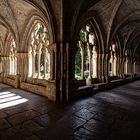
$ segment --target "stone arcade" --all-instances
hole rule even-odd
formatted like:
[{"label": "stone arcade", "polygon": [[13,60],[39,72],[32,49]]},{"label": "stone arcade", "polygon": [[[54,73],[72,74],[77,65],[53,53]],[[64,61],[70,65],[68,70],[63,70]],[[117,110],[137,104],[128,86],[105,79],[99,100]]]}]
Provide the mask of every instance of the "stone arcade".
[{"label": "stone arcade", "polygon": [[[81,97],[89,95],[93,96],[94,94],[104,90],[122,85],[135,80],[139,80],[140,76],[140,0],[0,0],[0,79],[2,91],[4,85],[18,91],[32,92],[35,97],[42,98],[37,95],[41,95],[46,99],[54,102],[58,101],[60,103],[71,101]],[[0,92],[0,96],[7,94],[12,94],[5,90],[6,94]]]},{"label": "stone arcade", "polygon": [[139,43],[139,8],[140,4],[138,1],[132,2],[128,0],[125,3],[123,0],[115,1],[111,1],[107,0],[103,1],[77,1],[70,1],[60,0],[55,1],[51,0],[49,1],[7,0],[1,0],[0,3],[1,12],[0,17],[0,71],[1,73],[0,78],[1,82],[19,88],[38,94],[45,96],[49,99],[55,101],[67,101],[80,96],[88,90],[92,93],[96,90],[111,86],[121,82],[128,81],[139,74],[140,70]]}]

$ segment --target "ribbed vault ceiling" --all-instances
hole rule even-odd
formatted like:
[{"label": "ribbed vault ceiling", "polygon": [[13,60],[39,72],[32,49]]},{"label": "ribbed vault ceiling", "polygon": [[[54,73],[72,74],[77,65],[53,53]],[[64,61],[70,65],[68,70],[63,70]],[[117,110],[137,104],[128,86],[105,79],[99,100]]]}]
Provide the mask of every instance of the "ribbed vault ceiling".
[{"label": "ribbed vault ceiling", "polygon": [[[105,32],[103,32],[105,40],[108,43],[113,37],[113,36],[117,35],[124,41],[121,47],[125,47],[126,41],[125,43],[126,40],[128,45],[129,43],[128,49],[130,46],[133,51],[134,45],[135,45],[137,49],[137,53],[139,53],[140,55],[140,41],[139,43],[140,37],[139,33],[140,29],[140,0],[65,0],[67,1],[63,1],[66,8],[66,16],[64,13],[65,21],[66,25],[63,26],[71,27],[74,22],[75,16],[78,20],[78,15],[80,16],[84,13],[91,11],[95,11],[97,13],[96,18],[100,18],[100,23],[103,28]],[[43,2],[43,0],[0,0],[0,37],[3,42],[5,38],[5,37],[8,32],[12,32],[18,40],[19,35],[20,37],[21,35],[25,24],[29,14],[33,11],[38,11],[39,7],[45,11],[46,8]],[[59,10],[59,6],[57,6],[55,0],[48,0],[51,4],[53,11],[56,14],[55,17],[57,19],[59,18],[56,16],[60,14]],[[57,3],[61,2],[61,0],[58,0]],[[35,6],[38,5],[38,8]],[[67,31],[69,31],[68,28]]]}]

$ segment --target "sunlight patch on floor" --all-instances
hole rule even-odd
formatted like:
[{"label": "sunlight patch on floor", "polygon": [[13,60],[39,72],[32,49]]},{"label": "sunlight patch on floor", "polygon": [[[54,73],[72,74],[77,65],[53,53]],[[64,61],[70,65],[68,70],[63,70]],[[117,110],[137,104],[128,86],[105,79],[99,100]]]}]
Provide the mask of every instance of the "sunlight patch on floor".
[{"label": "sunlight patch on floor", "polygon": [[6,92],[0,92],[0,109],[2,109],[10,107],[24,103],[28,101],[28,99],[26,99],[20,96],[15,94],[16,93],[12,93],[8,91]]}]

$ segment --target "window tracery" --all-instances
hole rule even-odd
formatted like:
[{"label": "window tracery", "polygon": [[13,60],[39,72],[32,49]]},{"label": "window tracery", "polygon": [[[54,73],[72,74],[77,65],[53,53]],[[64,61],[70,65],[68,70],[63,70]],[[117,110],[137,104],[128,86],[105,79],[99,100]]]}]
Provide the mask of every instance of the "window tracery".
[{"label": "window tracery", "polygon": [[116,60],[117,62],[116,53],[116,44],[113,43],[110,47],[109,51],[110,53],[109,66],[109,76],[116,76]]},{"label": "window tracery", "polygon": [[96,38],[94,33],[92,29],[90,24],[85,25],[81,30],[80,29],[78,44],[77,42],[78,50],[75,57],[75,78],[78,79],[92,78],[93,76],[93,78],[97,76],[97,60],[96,43]]},{"label": "window tracery", "polygon": [[[40,78],[49,79],[50,77],[50,55],[48,50],[49,42],[49,34],[47,29],[43,24],[39,23],[37,23],[33,31],[32,32],[31,37],[31,41],[30,48],[28,54],[29,52],[29,63],[28,76],[31,77],[36,78]],[[32,62],[32,66],[31,64]]]},{"label": "window tracery", "polygon": [[16,50],[16,44],[14,39],[12,39],[10,45],[10,53],[9,57],[10,65],[10,70],[9,74],[12,75],[16,75],[17,73],[17,63]]}]

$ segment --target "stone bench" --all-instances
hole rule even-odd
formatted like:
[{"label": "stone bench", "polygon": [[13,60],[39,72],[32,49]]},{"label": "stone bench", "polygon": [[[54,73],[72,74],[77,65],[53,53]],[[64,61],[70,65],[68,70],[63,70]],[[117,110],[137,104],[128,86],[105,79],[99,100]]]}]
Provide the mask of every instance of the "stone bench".
[{"label": "stone bench", "polygon": [[93,93],[94,90],[92,85],[84,85],[86,86],[81,86],[77,88],[77,90],[78,94],[89,94]]},{"label": "stone bench", "polygon": [[107,85],[107,83],[96,83],[98,84],[93,84],[96,89],[102,89],[106,87]]}]

